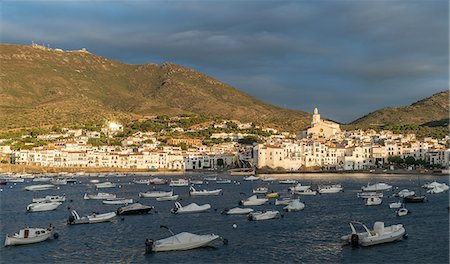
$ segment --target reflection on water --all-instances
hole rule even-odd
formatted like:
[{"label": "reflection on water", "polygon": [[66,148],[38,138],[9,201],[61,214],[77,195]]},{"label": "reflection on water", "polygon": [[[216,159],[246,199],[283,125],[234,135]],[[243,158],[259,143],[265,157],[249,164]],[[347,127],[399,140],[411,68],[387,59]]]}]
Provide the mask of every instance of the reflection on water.
[{"label": "reflection on water", "polygon": [[[28,263],[32,262],[47,263],[134,263],[138,262],[169,263],[179,262],[196,263],[224,262],[231,263],[305,262],[310,263],[326,262],[363,263],[371,262],[406,263],[448,263],[449,228],[448,193],[429,196],[429,203],[407,205],[413,214],[400,218],[396,217],[394,209],[389,209],[388,204],[399,198],[383,198],[383,205],[366,208],[363,201],[356,198],[356,192],[368,182],[385,182],[401,189],[406,188],[419,191],[418,185],[435,180],[448,183],[448,177],[421,176],[420,183],[415,175],[323,174],[299,174],[288,176],[298,178],[301,183],[315,185],[331,183],[343,183],[344,193],[299,197],[307,205],[304,211],[293,213],[283,213],[284,217],[277,220],[250,222],[243,216],[227,216],[219,214],[223,209],[237,206],[238,200],[251,196],[253,187],[268,185],[271,190],[284,191],[290,186],[276,183],[243,182],[241,177],[231,177],[241,181],[240,185],[210,183],[202,187],[207,189],[222,188],[225,195],[214,197],[189,197],[187,187],[176,187],[173,192],[180,194],[182,205],[194,202],[199,204],[210,203],[213,207],[208,213],[185,215],[174,215],[169,212],[174,202],[157,202],[152,198],[139,199],[138,192],[149,190],[151,186],[130,184],[134,177],[114,178],[103,178],[102,181],[120,182],[122,188],[108,189],[104,191],[116,193],[118,197],[134,198],[144,204],[156,206],[154,212],[148,215],[118,217],[115,222],[89,225],[66,226],[64,222],[68,215],[68,207],[75,209],[82,215],[98,212],[114,211],[118,206],[104,205],[98,200],[83,200],[84,192],[96,192],[88,183],[90,178],[80,178],[82,184],[60,186],[60,190],[33,193],[24,191],[20,188],[28,184],[18,184],[11,189],[6,188],[0,194],[0,237],[16,232],[24,226],[45,226],[52,222],[61,238],[33,245],[0,249],[0,262]],[[403,222],[410,238],[400,242],[371,247],[354,249],[348,246],[341,247],[340,236],[350,233],[348,222],[352,220],[361,220],[371,227],[375,221],[381,220],[389,225]],[[171,235],[166,230],[158,228],[162,224],[170,226],[174,232],[215,233],[229,239],[229,245],[191,251],[144,254],[144,242],[146,238],[160,239]],[[33,197],[66,193],[67,201],[54,212],[26,213],[25,209]],[[272,204],[257,208],[266,209],[282,209]]]}]

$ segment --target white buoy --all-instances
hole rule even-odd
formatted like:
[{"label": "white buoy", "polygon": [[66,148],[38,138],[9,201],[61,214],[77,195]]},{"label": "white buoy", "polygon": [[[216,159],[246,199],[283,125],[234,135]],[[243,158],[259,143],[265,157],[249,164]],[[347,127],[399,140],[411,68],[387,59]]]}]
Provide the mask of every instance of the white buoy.
[{"label": "white buoy", "polygon": [[237,228],[237,224],[233,224],[232,226],[235,230]]},{"label": "white buoy", "polygon": [[0,189],[0,192],[3,192],[3,189]]}]

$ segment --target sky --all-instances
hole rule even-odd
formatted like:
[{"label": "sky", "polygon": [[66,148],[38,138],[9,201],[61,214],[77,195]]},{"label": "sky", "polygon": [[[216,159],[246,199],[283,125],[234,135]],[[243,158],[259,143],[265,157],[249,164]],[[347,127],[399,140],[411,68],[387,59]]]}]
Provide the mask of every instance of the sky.
[{"label": "sky", "polygon": [[379,0],[258,1],[254,0],[210,1],[36,1],[1,1],[0,6],[0,42],[18,44],[45,43],[55,48],[78,49],[85,47],[92,53],[128,63],[135,64],[171,62],[196,69],[251,95],[278,106],[311,112],[317,106],[323,116],[342,123],[350,122],[380,108],[407,105],[449,88],[449,2],[444,0],[419,1]]}]

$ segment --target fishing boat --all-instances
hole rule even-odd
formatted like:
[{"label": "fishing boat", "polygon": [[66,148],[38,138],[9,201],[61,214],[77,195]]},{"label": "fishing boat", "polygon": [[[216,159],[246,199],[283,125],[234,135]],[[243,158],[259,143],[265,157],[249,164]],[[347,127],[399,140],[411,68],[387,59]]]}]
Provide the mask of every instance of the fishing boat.
[{"label": "fishing boat", "polygon": [[366,202],[366,206],[373,206],[380,205],[382,203],[382,199],[378,197],[369,197]]},{"label": "fishing boat", "polygon": [[44,184],[40,185],[33,185],[27,186],[26,185],[25,190],[30,191],[38,191],[47,190],[51,189],[55,187],[55,185],[51,184]]},{"label": "fishing boat", "polygon": [[28,212],[35,212],[50,211],[55,210],[63,203],[59,202],[45,202],[43,203],[32,203],[28,205],[26,209],[27,209]]},{"label": "fishing boat", "polygon": [[389,204],[389,208],[394,209],[396,209],[401,208],[402,204],[402,202],[393,202]]},{"label": "fishing boat", "polygon": [[61,196],[53,195],[55,196],[49,195],[42,198],[33,198],[32,201],[34,203],[51,202],[63,202],[67,199],[66,198],[65,196]]},{"label": "fishing boat", "polygon": [[343,189],[341,185],[339,184],[335,184],[333,185],[325,185],[319,186],[318,191],[320,194],[324,194],[337,193],[343,191]]},{"label": "fishing boat", "polygon": [[192,203],[188,205],[183,207],[180,202],[175,202],[175,206],[172,210],[171,208],[171,212],[175,214],[194,213],[204,212],[211,208],[210,204],[199,205],[195,203]]},{"label": "fishing boat", "polygon": [[225,209],[222,213],[222,214],[233,215],[241,215],[250,213],[254,211],[252,208],[246,208],[234,207],[236,208],[229,209]]},{"label": "fishing boat", "polygon": [[129,215],[146,214],[155,207],[151,206],[149,206],[143,205],[139,203],[134,203],[117,209],[117,214],[120,215]]},{"label": "fishing boat", "polygon": [[367,199],[371,197],[383,198],[382,197],[384,196],[382,192],[360,192],[362,193],[357,193],[357,198]]},{"label": "fishing boat", "polygon": [[265,204],[268,200],[267,198],[259,198],[255,195],[252,196],[246,199],[240,201],[239,204],[245,206],[257,206]]},{"label": "fishing boat", "polygon": [[6,235],[5,242],[5,246],[23,245],[36,243],[44,241],[50,238],[53,233],[54,228],[50,226],[49,228],[26,228],[22,229],[17,233],[11,236],[12,235]]},{"label": "fishing boat", "polygon": [[248,220],[252,221],[256,221],[273,219],[278,218],[280,215],[279,211],[274,210],[271,210],[267,211],[260,211],[249,213],[248,218]]},{"label": "fishing boat", "polygon": [[160,226],[169,230],[172,236],[162,239],[155,241],[151,239],[147,239],[145,243],[146,253],[156,252],[173,251],[180,251],[189,250],[197,248],[204,247],[212,245],[216,241],[222,239],[222,238],[214,234],[200,235],[192,234],[194,233],[183,232],[176,235],[166,226]]},{"label": "fishing boat", "polygon": [[174,201],[178,199],[179,197],[179,195],[174,195],[170,196],[165,196],[156,198],[156,201]]},{"label": "fishing boat", "polygon": [[288,205],[283,208],[284,211],[289,212],[301,211],[302,210],[305,208],[305,204],[299,201],[301,200],[297,199],[293,199]]},{"label": "fishing boat", "polygon": [[376,192],[387,191],[393,188],[392,187],[392,186],[388,184],[384,183],[378,183],[371,185],[368,182],[367,186],[364,186],[361,188],[363,192],[368,192],[374,191]]},{"label": "fishing boat", "polygon": [[258,194],[264,194],[268,192],[268,188],[266,187],[259,187],[255,189],[253,189],[253,193]]},{"label": "fishing boat", "polygon": [[268,198],[277,198],[279,197],[279,193],[277,192],[273,192],[265,194],[265,197]]},{"label": "fishing boat", "polygon": [[168,181],[160,178],[153,178],[149,180],[149,183],[153,185],[163,185],[168,184]]},{"label": "fishing boat", "polygon": [[280,180],[279,183],[282,184],[296,184],[297,182],[296,180],[288,179],[284,180]]},{"label": "fishing boat", "polygon": [[92,199],[97,200],[108,199],[112,199],[116,198],[116,195],[114,194],[106,193],[90,194],[86,194],[85,192],[84,199],[87,200]]},{"label": "fishing boat", "polygon": [[115,183],[107,182],[101,182],[103,183],[99,183],[95,184],[95,186],[97,189],[104,188],[115,188],[116,186],[116,184]]},{"label": "fishing boat", "polygon": [[300,183],[299,183],[294,186],[289,188],[288,190],[292,192],[298,191],[296,192],[303,191],[307,190],[311,188],[311,186],[307,185],[303,185]]},{"label": "fishing boat", "polygon": [[293,191],[292,193],[297,195],[301,195],[314,196],[317,194],[317,191],[314,191],[310,189],[306,189],[308,190],[300,191]]},{"label": "fishing boat", "polygon": [[189,185],[189,181],[186,179],[179,179],[175,180],[171,180],[169,184],[169,186],[174,187],[182,187],[187,186]]},{"label": "fishing boat", "polygon": [[260,179],[259,177],[252,175],[251,176],[245,177],[242,179],[245,181],[255,181]]},{"label": "fishing boat", "polygon": [[102,201],[103,204],[114,205],[131,204],[133,203],[133,199],[129,198],[111,198]]},{"label": "fishing boat", "polygon": [[173,196],[173,190],[169,191],[157,190],[153,190],[155,191],[149,191],[144,193],[142,192],[139,193],[139,197],[144,198],[153,198],[164,197]]},{"label": "fishing boat", "polygon": [[82,224],[89,224],[100,223],[110,221],[117,215],[116,212],[112,212],[100,214],[94,213],[90,215],[86,216],[80,217],[76,210],[72,210],[67,222],[69,225]]},{"label": "fishing boat", "polygon": [[[360,222],[351,222],[350,225],[352,232],[350,235],[341,236],[341,240],[346,243],[352,244],[354,246],[370,246],[385,243],[401,240],[405,234],[405,230],[402,224],[398,224],[385,227],[383,222],[374,222],[373,230],[369,230],[366,225]],[[355,228],[353,224],[359,224],[364,228],[365,232],[358,233]]]},{"label": "fishing boat", "polygon": [[196,190],[192,185],[190,188],[189,195],[194,196],[215,196],[219,195],[222,191],[222,189],[218,189],[207,191],[209,190]]},{"label": "fishing boat", "polygon": [[400,217],[402,216],[406,216],[409,212],[409,210],[403,207],[404,208],[400,208],[396,211],[396,215]]}]

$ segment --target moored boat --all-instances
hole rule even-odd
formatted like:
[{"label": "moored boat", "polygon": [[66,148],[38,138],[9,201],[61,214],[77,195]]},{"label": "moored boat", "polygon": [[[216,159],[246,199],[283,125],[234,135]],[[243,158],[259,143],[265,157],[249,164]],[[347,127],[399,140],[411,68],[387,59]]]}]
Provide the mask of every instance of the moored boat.
[{"label": "moored boat", "polygon": [[33,185],[27,186],[26,185],[25,190],[30,191],[38,191],[47,190],[51,189],[55,187],[55,185],[51,184],[44,184],[40,185]]},{"label": "moored boat", "polygon": [[415,195],[409,195],[411,196],[407,196],[403,198],[403,203],[421,203],[426,201],[426,196],[422,195],[419,196]]},{"label": "moored boat", "polygon": [[[375,222],[374,225],[373,230],[369,230],[365,224],[358,222],[351,222],[350,225],[352,232],[350,235],[346,235],[341,237],[342,241],[353,245],[354,246],[370,246],[385,243],[401,240],[405,234],[405,230],[402,224],[398,224],[385,227],[383,222]],[[359,224],[364,228],[365,232],[357,233],[354,224]]]},{"label": "moored boat", "polygon": [[149,183],[153,185],[163,185],[168,184],[168,181],[160,178],[153,178],[149,180]]},{"label": "moored boat", "polygon": [[245,181],[255,181],[260,179],[259,177],[252,175],[251,176],[245,177],[242,179]]},{"label": "moored boat", "polygon": [[97,189],[104,188],[115,188],[116,186],[116,184],[111,182],[101,182],[103,183],[99,183],[95,184],[95,186]]},{"label": "moored boat", "polygon": [[392,187],[392,186],[388,184],[384,183],[378,183],[371,185],[368,182],[367,186],[364,186],[361,188],[363,192],[370,192],[374,191],[376,192],[387,191],[393,188]]},{"label": "moored boat", "polygon": [[239,204],[245,206],[257,206],[265,204],[269,200],[266,198],[259,198],[255,195],[252,196],[246,199],[240,201]]},{"label": "moored boat", "polygon": [[299,183],[294,186],[289,188],[288,190],[292,192],[298,191],[297,192],[301,191],[305,191],[311,188],[311,186],[307,185],[303,185],[300,183]]},{"label": "moored boat", "polygon": [[155,207],[151,206],[149,206],[143,205],[139,203],[135,203],[133,204],[118,208],[117,210],[117,214],[120,215],[129,215],[146,214]]},{"label": "moored boat", "polygon": [[371,197],[383,198],[382,197],[384,196],[382,192],[360,192],[362,193],[357,193],[357,198],[367,199]]},{"label": "moored boat", "polygon": [[272,177],[264,177],[262,180],[262,181],[267,182],[272,182],[278,180],[276,178]]},{"label": "moored boat", "polygon": [[229,179],[219,179],[215,182],[218,184],[230,184],[232,181]]},{"label": "moored boat", "polygon": [[100,223],[110,221],[116,216],[116,212],[112,212],[100,214],[94,213],[90,215],[86,216],[80,217],[76,210],[72,210],[72,211],[67,221],[68,225],[83,224],[87,224]]},{"label": "moored boat", "polygon": [[293,201],[294,199],[289,197],[285,197],[281,199],[276,199],[275,201],[275,205],[287,205]]},{"label": "moored boat", "polygon": [[155,198],[164,197],[173,196],[173,190],[169,191],[158,190],[154,190],[154,191],[141,192],[139,193],[139,197],[144,198]]},{"label": "moored boat", "polygon": [[103,204],[114,205],[128,204],[132,204],[133,203],[133,199],[129,198],[112,198],[101,201]]},{"label": "moored boat", "polygon": [[382,199],[381,198],[372,196],[372,197],[367,198],[366,205],[369,206],[373,206],[380,205],[382,203]]},{"label": "moored boat", "polygon": [[41,242],[46,240],[52,236],[53,232],[53,227],[48,227],[50,228],[26,228],[22,229],[17,233],[11,236],[12,235],[6,235],[5,242],[5,246],[21,245],[30,244]]},{"label": "moored boat", "polygon": [[254,211],[252,208],[246,208],[234,207],[236,208],[229,209],[225,209],[222,213],[222,214],[233,215],[239,215],[246,214],[250,213]]},{"label": "moored boat", "polygon": [[175,207],[170,211],[175,214],[191,213],[195,213],[204,212],[211,208],[210,204],[199,205],[195,203],[192,203],[188,205],[183,207],[180,202],[175,202]]},{"label": "moored boat", "polygon": [[219,195],[222,191],[222,189],[208,190],[196,190],[192,185],[190,188],[189,195],[194,196],[215,196]]},{"label": "moored boat", "polygon": [[265,197],[268,198],[277,198],[279,197],[279,193],[277,192],[273,192],[265,194]]},{"label": "moored boat", "polygon": [[280,215],[279,211],[274,210],[271,210],[267,211],[260,211],[249,213],[248,218],[248,220],[252,221],[256,221],[273,219],[278,218]]},{"label": "moored boat", "polygon": [[280,180],[279,183],[282,184],[296,184],[297,182],[296,180],[288,179],[284,180]]},{"label": "moored boat", "polygon": [[51,202],[63,202],[67,199],[66,198],[63,194],[63,196],[51,195],[49,195],[43,198],[33,198],[32,201],[34,203]]},{"label": "moored boat", "polygon": [[297,199],[293,199],[288,205],[283,208],[284,211],[289,212],[301,211],[302,210],[305,208],[305,204],[299,201],[301,200]]},{"label": "moored boat", "polygon": [[179,179],[175,180],[171,180],[169,184],[169,186],[174,187],[180,187],[187,186],[189,185],[189,181],[186,179]]},{"label": "moored boat", "polygon": [[319,186],[318,191],[320,194],[324,194],[337,193],[343,191],[343,189],[341,185],[339,184],[335,184],[333,185],[325,185]]},{"label": "moored boat", "polygon": [[314,196],[317,194],[317,191],[314,191],[310,189],[306,189],[308,190],[300,191],[293,191],[292,193],[297,195],[301,195]]},{"label": "moored boat", "polygon": [[114,194],[106,193],[90,194],[86,194],[85,192],[84,199],[87,200],[92,199],[97,200],[108,199],[112,199],[116,198],[116,195]]},{"label": "moored boat", "polygon": [[402,190],[395,195],[398,197],[399,197],[403,198],[409,196],[415,195],[415,192],[413,191],[411,191],[407,189],[404,189]]},{"label": "moored boat", "polygon": [[394,209],[396,209],[401,208],[402,204],[401,202],[393,202],[389,204],[389,208]]},{"label": "moored boat", "polygon": [[32,203],[27,206],[27,211],[30,212],[35,212],[50,211],[55,210],[63,203],[59,202],[46,202],[42,203]]},{"label": "moored boat", "polygon": [[403,207],[404,208],[400,208],[396,211],[396,215],[400,217],[402,216],[406,216],[409,212],[409,210],[408,209]]},{"label": "moored boat", "polygon": [[264,194],[268,192],[268,188],[266,187],[259,187],[255,189],[253,189],[253,193],[258,194]]},{"label": "moored boat", "polygon": [[156,201],[174,201],[178,199],[179,197],[179,195],[174,195],[170,196],[165,196],[156,198]]}]

